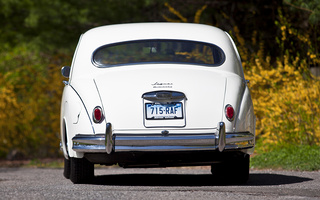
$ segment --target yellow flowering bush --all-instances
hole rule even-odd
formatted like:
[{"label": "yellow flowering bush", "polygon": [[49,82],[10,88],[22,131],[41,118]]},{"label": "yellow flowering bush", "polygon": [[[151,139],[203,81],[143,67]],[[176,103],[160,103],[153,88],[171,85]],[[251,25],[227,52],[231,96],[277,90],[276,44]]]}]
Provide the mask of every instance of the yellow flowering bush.
[{"label": "yellow flowering bush", "polygon": [[[270,62],[271,58],[264,55],[263,41],[259,45],[259,50],[250,57],[237,28],[234,29],[235,38],[238,43],[243,62],[246,79],[250,80],[249,86],[251,90],[255,113],[257,118],[256,131],[258,141],[262,149],[267,149],[271,145],[284,146],[288,144],[295,145],[320,145],[320,79],[310,74],[309,65],[315,65],[320,66],[320,61],[312,45],[310,37],[306,34],[302,34],[291,26],[284,16],[280,12],[280,20],[275,22],[281,33],[281,37],[276,39],[282,54],[277,57],[275,63]],[[301,49],[297,50],[291,41],[292,40],[304,45],[306,50]],[[255,41],[256,34],[254,32],[252,41]]]},{"label": "yellow flowering bush", "polygon": [[[174,8],[167,2],[164,5],[168,8],[169,12],[175,16],[176,17],[178,17],[178,19],[174,19],[167,16],[163,14],[162,16],[166,21],[171,22],[184,22],[184,23],[188,22],[188,19],[184,17],[181,13]],[[205,5],[196,11],[193,22],[196,23],[200,23],[200,19],[201,15],[203,12],[207,7],[207,5]]]},{"label": "yellow flowering bush", "polygon": [[256,58],[248,70],[245,70],[246,79],[250,80],[249,86],[251,90],[255,112],[257,119],[256,130],[257,138],[263,145],[274,144],[282,145],[289,144],[306,144],[310,145],[319,144],[320,140],[320,80],[315,77],[311,76],[306,68],[306,61],[299,62],[298,56],[293,63],[288,62],[288,56],[284,56],[284,62],[278,61],[276,67],[270,66],[270,59],[263,60],[260,58]]},{"label": "yellow flowering bush", "polygon": [[[62,56],[51,57],[38,54],[30,51],[24,47],[18,47],[11,52],[2,52],[0,55],[0,108],[0,157],[4,157],[10,155],[9,157],[14,157],[17,152],[21,155],[26,157],[33,156],[47,156],[58,155],[59,151],[59,131],[60,103],[63,84],[60,69],[62,62],[67,59]],[[18,51],[18,54],[13,51]]]}]

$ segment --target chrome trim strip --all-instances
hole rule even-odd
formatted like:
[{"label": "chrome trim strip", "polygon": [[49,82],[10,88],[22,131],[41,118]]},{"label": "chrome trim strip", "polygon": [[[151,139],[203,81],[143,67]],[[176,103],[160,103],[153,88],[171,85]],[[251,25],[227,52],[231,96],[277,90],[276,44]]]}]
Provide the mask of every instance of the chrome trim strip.
[{"label": "chrome trim strip", "polygon": [[225,148],[227,150],[238,149],[242,149],[253,148],[255,145],[255,137],[253,133],[247,132],[238,132],[236,133],[226,133],[226,144],[227,144]]},{"label": "chrome trim strip", "polygon": [[219,122],[218,127],[218,135],[219,137],[218,148],[221,153],[225,148],[226,144],[226,138],[225,127],[225,123],[223,122]]},{"label": "chrome trim strip", "polygon": [[90,152],[95,153],[99,152],[104,153],[106,152],[106,149],[104,145],[93,145],[79,144],[75,145],[74,143],[73,149],[74,151],[79,152],[92,153]]},{"label": "chrome trim strip", "polygon": [[167,100],[181,100],[185,98],[186,98],[185,94],[180,92],[170,91],[157,91],[153,92],[149,92],[142,95],[142,98],[150,101]]},{"label": "chrome trim strip", "polygon": [[105,141],[105,148],[107,153],[110,154],[112,152],[113,148],[113,146],[114,142],[112,136],[113,138],[112,133],[112,127],[111,123],[107,123],[106,126]]},{"label": "chrome trim strip", "polygon": [[254,140],[254,135],[252,133],[246,132],[240,132],[236,133],[226,133],[226,142],[227,144],[232,143],[234,143]]},{"label": "chrome trim strip", "polygon": [[254,147],[254,134],[249,132],[227,133],[225,132],[224,123],[219,126],[218,136],[216,133],[188,134],[170,134],[164,136],[160,134],[116,134],[112,135],[111,124],[108,125],[105,134],[97,134],[93,135],[83,134],[78,134],[72,139],[73,143],[73,150],[77,152],[105,152],[110,153],[113,151],[118,152],[141,151],[149,152],[160,151],[181,151],[204,150],[218,150],[220,151],[246,149]]},{"label": "chrome trim strip", "polygon": [[105,136],[104,134],[88,135],[83,134],[79,134],[72,138],[73,144],[77,143],[81,144],[96,145],[105,145]]},{"label": "chrome trim strip", "polygon": [[146,135],[148,136],[140,135],[126,135],[124,136],[120,135],[116,135],[114,139],[115,141],[116,146],[211,146],[215,144],[217,139],[215,134],[201,134],[197,135],[169,135],[165,136],[161,135]]},{"label": "chrome trim strip", "polygon": [[70,82],[63,80],[65,81],[61,81],[63,82],[65,86],[70,84],[68,83]]},{"label": "chrome trim strip", "polygon": [[129,146],[116,146],[115,149],[116,152],[120,152],[137,151],[149,151],[153,152],[162,151],[185,151],[204,150],[216,150],[217,148],[217,146],[213,145],[215,146],[137,146],[133,147]]}]

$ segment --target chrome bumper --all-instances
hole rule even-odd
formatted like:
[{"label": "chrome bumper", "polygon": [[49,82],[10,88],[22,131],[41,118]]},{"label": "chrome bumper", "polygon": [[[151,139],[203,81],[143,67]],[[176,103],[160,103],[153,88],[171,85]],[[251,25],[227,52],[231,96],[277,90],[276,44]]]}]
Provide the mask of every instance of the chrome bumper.
[{"label": "chrome bumper", "polygon": [[248,132],[228,133],[225,132],[225,126],[223,122],[220,122],[216,131],[211,133],[185,134],[112,134],[110,130],[111,126],[107,124],[107,130],[105,134],[101,134],[89,135],[79,134],[73,137],[73,150],[77,152],[104,152],[111,153],[112,151],[117,152],[143,151],[147,152],[164,151],[179,151],[202,150],[217,150],[221,151],[228,150],[245,149],[254,147],[254,135]]}]

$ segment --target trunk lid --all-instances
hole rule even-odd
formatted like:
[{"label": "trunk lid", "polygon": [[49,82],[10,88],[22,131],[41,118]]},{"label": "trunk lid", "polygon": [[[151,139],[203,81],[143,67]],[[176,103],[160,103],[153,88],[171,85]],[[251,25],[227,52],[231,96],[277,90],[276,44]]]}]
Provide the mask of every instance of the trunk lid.
[{"label": "trunk lid", "polygon": [[[106,119],[106,121],[111,123],[114,129],[121,130],[127,130],[144,129],[148,127],[183,127],[188,129],[211,128],[215,128],[218,122],[222,120],[226,78],[219,72],[218,68],[205,67],[188,65],[165,65],[159,64],[145,65],[133,65],[109,68],[98,70],[103,73],[97,74],[94,79],[99,94],[101,99]],[[142,99],[143,95],[155,91],[173,91],[185,94],[185,99],[181,101],[183,104],[183,123],[174,124],[181,119],[151,120],[145,119],[145,104],[148,100]],[[154,125],[146,125],[146,120]]]}]

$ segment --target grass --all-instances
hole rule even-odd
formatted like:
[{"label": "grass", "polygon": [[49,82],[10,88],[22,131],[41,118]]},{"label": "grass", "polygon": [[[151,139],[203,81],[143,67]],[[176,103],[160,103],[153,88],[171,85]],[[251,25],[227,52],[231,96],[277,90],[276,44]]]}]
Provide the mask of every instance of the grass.
[{"label": "grass", "polygon": [[26,166],[25,164],[25,167],[29,167],[44,168],[63,168],[64,166],[63,160],[62,158],[60,159],[34,159],[30,161]]},{"label": "grass", "polygon": [[0,168],[21,168],[19,167],[26,168],[63,168],[64,164],[63,163],[63,158],[48,158],[46,159],[26,159],[12,160],[8,160],[0,159]]},{"label": "grass", "polygon": [[251,168],[256,169],[279,169],[288,170],[311,171],[315,171],[320,170],[320,146],[313,146],[305,145],[295,146],[291,145],[286,147],[274,147],[271,151],[267,152],[259,152],[259,150],[257,154],[251,158]]}]

